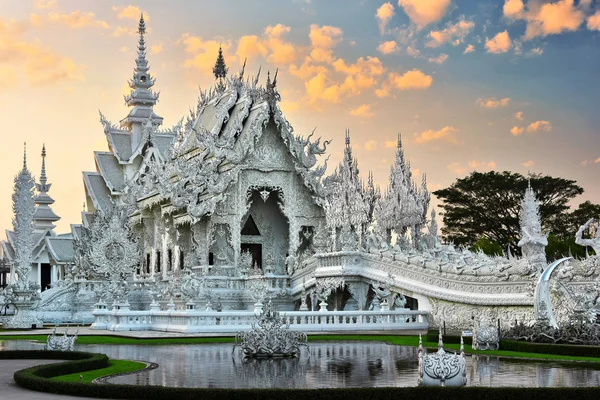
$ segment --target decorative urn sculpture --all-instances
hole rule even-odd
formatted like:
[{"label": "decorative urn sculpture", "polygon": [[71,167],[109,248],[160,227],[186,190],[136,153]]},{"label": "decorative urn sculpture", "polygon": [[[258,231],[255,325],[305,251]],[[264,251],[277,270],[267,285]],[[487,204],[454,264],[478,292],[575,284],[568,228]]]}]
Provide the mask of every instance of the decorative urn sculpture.
[{"label": "decorative urn sculpture", "polygon": [[466,361],[464,353],[464,348],[462,336],[461,337],[461,345],[459,354],[452,354],[446,353],[443,346],[442,332],[440,328],[439,336],[438,351],[433,354],[427,354],[422,345],[421,337],[419,338],[418,361],[418,386],[453,386],[457,387],[466,385],[467,380],[466,375]]}]

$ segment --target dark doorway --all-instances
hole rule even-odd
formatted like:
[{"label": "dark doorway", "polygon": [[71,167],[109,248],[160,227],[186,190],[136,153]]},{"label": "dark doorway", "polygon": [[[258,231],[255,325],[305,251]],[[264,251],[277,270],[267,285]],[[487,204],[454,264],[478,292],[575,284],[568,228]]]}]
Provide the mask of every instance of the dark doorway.
[{"label": "dark doorway", "polygon": [[41,286],[41,290],[43,291],[49,288],[50,288],[51,278],[51,265],[46,263],[42,263],[44,264],[41,264],[41,280],[40,284]]},{"label": "dark doorway", "polygon": [[252,244],[242,243],[241,246],[241,252],[248,251],[252,254],[253,261],[253,265],[255,265],[259,268],[263,267],[262,266],[262,245],[260,244]]},{"label": "dark doorway", "polygon": [[241,235],[260,235],[260,233],[256,224],[252,216],[253,215],[250,215],[241,231]]}]

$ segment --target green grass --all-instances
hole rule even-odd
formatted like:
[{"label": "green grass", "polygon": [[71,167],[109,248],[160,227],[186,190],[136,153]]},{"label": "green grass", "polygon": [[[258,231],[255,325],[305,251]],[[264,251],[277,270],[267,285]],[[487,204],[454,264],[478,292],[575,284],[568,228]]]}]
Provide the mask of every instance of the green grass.
[{"label": "green grass", "polygon": [[[111,359],[108,361],[109,367],[84,372],[58,376],[50,379],[57,381],[72,382],[80,382],[89,383],[98,378],[110,375],[135,372],[145,368],[146,364],[141,362],[125,360],[115,360]],[[80,375],[82,378],[80,381]]]}]

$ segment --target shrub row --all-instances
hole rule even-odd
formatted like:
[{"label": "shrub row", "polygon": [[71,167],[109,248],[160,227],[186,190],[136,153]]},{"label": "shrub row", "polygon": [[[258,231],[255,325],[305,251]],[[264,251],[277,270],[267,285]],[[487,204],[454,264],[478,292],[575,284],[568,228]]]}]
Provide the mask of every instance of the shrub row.
[{"label": "shrub row", "polygon": [[[443,335],[442,337],[444,344],[460,344],[460,336],[448,335]],[[438,342],[439,338],[439,331],[435,330],[429,330],[425,338],[426,341],[431,342]],[[465,345],[472,345],[472,337],[468,336],[463,337],[463,341]]]},{"label": "shrub row", "polygon": [[595,357],[600,358],[600,346],[573,345],[565,344],[555,344],[531,343],[522,341],[506,340],[501,340],[500,345],[500,349],[510,351],[536,353],[585,357]]}]

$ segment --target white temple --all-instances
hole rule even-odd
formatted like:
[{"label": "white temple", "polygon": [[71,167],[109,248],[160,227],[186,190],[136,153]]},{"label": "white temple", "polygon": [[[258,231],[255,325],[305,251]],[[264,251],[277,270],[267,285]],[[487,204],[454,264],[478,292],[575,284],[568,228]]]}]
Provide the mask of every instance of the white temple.
[{"label": "white temple", "polygon": [[[73,224],[69,234],[56,235],[53,223],[60,218],[52,212],[45,167],[45,147],[36,197],[32,197],[32,179],[25,163],[16,181],[30,185],[15,202],[15,228],[2,243],[3,262],[10,266],[12,282],[2,296],[5,303],[13,300],[18,290],[42,291],[40,298],[30,295],[31,311],[39,321],[93,321],[95,329],[154,329],[193,332],[236,332],[247,324],[268,297],[282,312],[282,316],[307,331],[424,329],[430,324],[461,328],[468,327],[476,315],[507,323],[534,320],[534,286],[545,265],[546,236],[542,233],[534,192],[529,188],[524,199],[521,226],[523,257],[492,257],[440,243],[433,209],[428,220],[430,195],[424,177],[420,186],[415,184],[399,137],[388,188],[382,193],[374,185],[370,172],[365,186],[350,147],[350,135],[347,131],[344,158],[332,174],[326,177],[327,158],[320,165],[317,158],[325,156],[329,142],[296,135],[278,106],[277,72],[260,86],[260,69],[255,77],[245,77],[244,67],[237,75],[228,75],[221,52],[214,70],[215,87],[201,92],[197,108],[172,128],[162,129],[163,118],[154,111],[158,98],[146,56],[144,17],[140,18],[138,50],[129,95],[124,98],[130,112],[116,125],[99,114],[110,151],[95,151],[96,172],[83,172],[86,202],[81,224]],[[571,274],[562,277],[565,288],[593,297],[598,270],[595,258],[571,261]]]}]

